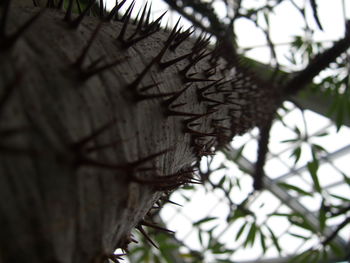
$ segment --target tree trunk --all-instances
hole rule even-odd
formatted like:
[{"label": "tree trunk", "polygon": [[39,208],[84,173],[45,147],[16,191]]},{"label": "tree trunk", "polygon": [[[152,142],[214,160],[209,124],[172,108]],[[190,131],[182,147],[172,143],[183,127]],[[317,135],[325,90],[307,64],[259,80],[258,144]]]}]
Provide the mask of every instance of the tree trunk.
[{"label": "tree trunk", "polygon": [[[0,26],[6,28],[0,36],[0,184],[0,262],[96,262],[101,262],[117,248],[125,248],[130,241],[130,231],[137,226],[159,198],[183,184],[190,183],[193,164],[200,158],[229,143],[232,137],[264,122],[275,109],[277,102],[276,89],[257,83],[242,67],[227,69],[216,53],[207,50],[205,39],[198,41],[185,38],[187,32],[158,30],[151,34],[158,25],[144,21],[139,28],[127,20],[101,23],[101,18],[85,17],[76,29],[75,20],[57,10],[46,10],[22,32],[20,28],[39,12],[38,8],[12,8],[2,13]],[[21,32],[15,40],[16,32]]]}]

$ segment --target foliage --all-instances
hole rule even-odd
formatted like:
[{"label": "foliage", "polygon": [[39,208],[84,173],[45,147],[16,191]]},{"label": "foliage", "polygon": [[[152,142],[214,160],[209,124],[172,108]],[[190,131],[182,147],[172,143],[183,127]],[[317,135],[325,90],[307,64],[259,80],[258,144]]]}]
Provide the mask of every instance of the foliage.
[{"label": "foliage", "polygon": [[[276,182],[278,187],[292,196],[320,199],[317,225],[311,222],[307,216],[291,209],[286,212],[272,212],[262,221],[249,207],[259,193],[252,191],[247,194],[241,187],[242,178],[247,174],[253,174],[252,168],[244,165],[244,145],[233,151],[231,147],[222,150],[223,156],[219,164],[213,165],[216,161],[215,157],[204,160],[198,174],[208,192],[220,191],[223,197],[222,201],[229,207],[223,229],[227,230],[234,225],[236,230],[229,243],[223,243],[221,236],[224,232],[220,226],[218,218],[210,215],[193,222],[193,228],[196,233],[201,248],[196,252],[185,243],[177,240],[177,245],[167,245],[168,240],[176,240],[174,237],[158,234],[154,236],[159,242],[161,249],[153,254],[151,261],[148,246],[132,249],[131,258],[135,259],[133,254],[143,254],[136,262],[158,262],[156,257],[162,257],[164,262],[172,262],[167,255],[169,249],[188,251],[179,255],[184,262],[230,262],[233,255],[241,248],[260,247],[263,256],[270,250],[276,250],[282,257],[287,255],[286,246],[268,222],[270,218],[283,218],[300,231],[287,231],[288,235],[302,241],[315,240],[310,248],[290,258],[290,262],[317,262],[326,261],[331,257],[344,258],[346,253],[336,240],[338,232],[349,224],[350,198],[341,194],[332,194],[323,186],[319,177],[319,170],[327,151],[322,144],[315,142],[315,138],[327,138],[328,132],[313,134],[309,133],[309,125],[305,119],[305,109],[299,108],[304,124],[292,128],[294,138],[285,138],[280,145],[291,145],[292,149],[289,156],[293,161],[295,167],[299,167],[302,160],[310,156],[305,165],[313,189],[305,189],[296,183],[281,181]],[[237,47],[237,39],[231,37],[235,35],[235,24],[242,20],[249,20],[265,35],[266,44],[270,51],[271,58],[269,67],[263,66],[258,62],[244,58],[243,60],[257,70],[257,74],[266,74],[263,79],[277,80],[277,76],[289,79],[288,72],[305,67],[317,54],[322,52],[329,46],[328,42],[315,41],[315,34],[322,29],[322,20],[317,11],[317,1],[303,1],[298,5],[295,1],[279,0],[269,0],[259,6],[244,5],[247,1],[223,1],[225,8],[225,18],[220,20],[220,14],[211,6],[215,2],[186,0],[180,1],[165,0],[171,7],[204,31],[213,34],[220,42],[230,41]],[[333,119],[339,131],[346,120],[350,120],[350,99],[348,55],[344,54],[331,64],[331,70],[324,71],[305,93],[317,94],[326,97],[331,103],[327,116]],[[281,64],[276,45],[271,38],[271,17],[277,12],[278,8],[287,2],[291,3],[304,21],[303,31],[299,35],[295,35],[289,44],[290,52],[283,57],[288,61]],[[281,107],[282,115],[278,115],[275,122],[283,126],[288,126],[282,118],[289,113],[289,109]],[[192,187],[180,193],[189,201],[187,192],[196,191],[197,187]],[[333,228],[333,232],[329,231],[330,222],[336,218],[339,223]],[[350,187],[350,176],[343,173],[344,182]],[[236,175],[231,172],[232,165],[239,168],[241,172]],[[240,202],[234,201],[232,191],[237,196],[245,196]],[[251,50],[238,48],[233,53],[241,51],[242,55]],[[312,13],[312,19],[308,18],[307,13]],[[207,23],[202,23],[203,18]]]}]

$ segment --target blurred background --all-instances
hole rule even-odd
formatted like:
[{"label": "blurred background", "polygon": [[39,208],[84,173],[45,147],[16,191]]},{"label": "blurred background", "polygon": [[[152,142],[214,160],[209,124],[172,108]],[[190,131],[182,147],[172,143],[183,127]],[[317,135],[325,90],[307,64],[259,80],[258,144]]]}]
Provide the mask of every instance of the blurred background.
[{"label": "blurred background", "polygon": [[[173,230],[176,234],[169,234],[150,228],[146,229],[150,238],[158,245],[158,250],[141,234],[135,230],[134,237],[140,243],[132,245],[125,262],[164,262],[171,263],[190,262],[194,263],[235,262],[245,263],[274,262],[348,262],[350,258],[350,133],[350,122],[349,53],[341,56],[317,77],[311,85],[299,95],[285,102],[279,110],[270,134],[269,150],[265,167],[264,188],[258,191],[254,190],[252,176],[257,155],[259,132],[256,128],[243,136],[234,138],[230,145],[215,155],[203,158],[197,176],[204,184],[186,186],[170,195],[171,203],[162,204],[163,208],[154,210],[152,220],[164,227]],[[322,1],[310,0],[163,0],[144,1],[136,0],[133,17],[146,5],[153,7],[151,16],[155,19],[167,11],[162,21],[164,27],[172,28],[180,16],[184,30],[194,26],[193,36],[212,35],[211,41],[214,46],[217,41],[225,42],[235,52],[244,57],[249,68],[264,80],[274,81],[276,75],[291,76],[295,72],[304,68],[310,60],[344,36],[346,20],[350,17],[350,2],[343,0]],[[106,6],[113,6],[116,2],[107,0]],[[131,3],[127,2],[123,8],[127,9]]]}]

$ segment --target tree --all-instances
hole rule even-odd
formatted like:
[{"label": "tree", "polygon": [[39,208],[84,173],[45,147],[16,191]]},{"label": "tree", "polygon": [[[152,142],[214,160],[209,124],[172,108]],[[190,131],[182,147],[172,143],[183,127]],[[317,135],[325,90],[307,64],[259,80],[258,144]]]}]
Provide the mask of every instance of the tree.
[{"label": "tree", "polygon": [[[283,212],[265,215],[269,218],[283,217],[295,228],[306,231],[307,235],[295,237],[306,241],[312,238],[320,241],[290,262],[314,262],[318,260],[325,259],[325,255],[336,254],[335,258],[339,260],[347,258],[347,244],[341,238],[337,239],[337,234],[341,229],[346,236],[345,226],[349,225],[349,217],[346,211],[349,211],[349,200],[340,196],[334,197],[337,193],[333,187],[330,193],[328,187],[321,187],[320,183],[324,183],[324,173],[325,161],[333,154],[327,152],[322,146],[314,143],[318,136],[329,136],[324,132],[313,137],[308,131],[308,127],[315,130],[312,119],[304,118],[304,124],[295,127],[295,138],[286,138],[285,144],[295,145],[291,150],[291,155],[295,161],[294,166],[290,164],[291,173],[287,176],[294,174],[288,179],[297,179],[297,175],[292,172],[295,168],[298,172],[304,166],[299,163],[305,162],[305,152],[311,152],[312,156],[305,167],[309,174],[303,174],[302,179],[312,178],[313,185],[309,185],[310,192],[303,191],[303,186],[280,183],[276,184],[276,180],[264,178],[269,191],[275,194],[292,209],[289,213]],[[280,237],[274,239],[266,228],[266,223],[263,216],[256,217],[252,211],[257,210],[256,206],[250,211],[251,200],[255,203],[261,203],[256,200],[256,196],[261,194],[256,192],[250,194],[239,191],[239,184],[235,182],[241,180],[241,176],[236,176],[236,170],[227,169],[225,174],[225,167],[230,162],[236,162],[229,167],[237,166],[247,174],[253,175],[254,171],[249,161],[240,156],[244,146],[244,144],[237,153],[230,149],[225,152],[225,159],[220,166],[215,158],[213,168],[205,169],[201,176],[205,179],[206,189],[210,189],[214,192],[214,196],[221,192],[225,197],[219,200],[221,206],[223,201],[229,210],[227,222],[223,219],[215,220],[216,214],[208,211],[208,215],[200,221],[192,221],[195,230],[181,231],[180,236],[186,234],[184,238],[189,251],[193,248],[192,243],[196,243],[200,253],[211,261],[230,262],[232,254],[238,254],[234,250],[249,252],[260,246],[256,245],[261,239],[270,244],[276,242],[275,246],[282,256],[287,254],[284,250],[285,241],[279,241]],[[317,13],[317,9],[312,1],[299,1],[297,5],[294,1],[270,1],[255,3],[254,7],[250,1],[250,9],[243,5],[243,2],[249,5],[249,1],[222,2],[226,6],[216,13],[212,8],[211,4],[198,1],[186,1],[187,9],[182,9],[184,1],[166,1],[196,25],[222,39],[226,39],[224,33],[231,29],[231,24],[225,25],[222,21],[243,20],[252,22],[266,34],[268,45],[272,50],[272,66],[264,66],[252,61],[251,69],[262,68],[258,72],[260,76],[273,81],[271,77],[283,75],[286,80],[286,74],[277,69],[279,65],[274,50],[278,46],[273,43],[269,34],[270,29],[269,18],[279,14],[277,10],[280,3],[289,4],[289,11],[293,11],[292,3],[305,21],[305,36],[301,34],[296,36],[290,44],[290,54],[291,62],[296,65],[300,62],[304,63],[323,51],[325,42],[315,42],[312,38],[316,25],[312,27],[308,24],[313,18],[306,20],[305,14],[311,9],[320,25]],[[311,109],[315,109],[315,100],[321,101],[324,106],[321,112],[316,108],[318,112],[324,115],[331,114],[339,129],[341,125],[346,124],[349,105],[347,58],[345,54],[332,63],[332,71],[325,72],[328,76],[321,75],[318,79],[318,84],[314,84],[306,92],[309,97],[305,104],[300,97],[294,97],[292,100],[300,110],[301,115],[305,116],[303,107],[310,108],[310,101],[313,105]],[[302,217],[303,213],[307,214],[311,211],[295,209],[294,204],[278,194],[277,190],[287,192],[291,191],[298,192],[297,199],[307,196],[311,199],[320,198],[319,211],[315,212],[313,218]],[[183,215],[175,215],[170,219],[174,228],[175,218],[188,218],[197,217],[192,213],[188,213],[186,202]],[[200,187],[196,187],[194,191],[183,191],[175,195],[197,196],[202,192]],[[235,196],[248,195],[246,200],[240,204],[233,201]],[[233,241],[232,237],[236,235],[232,229],[242,224],[242,228],[237,233],[238,242]],[[344,190],[349,183],[345,169],[343,174],[338,175],[344,178]],[[330,221],[334,220],[337,215],[341,223],[331,224],[333,228],[327,229]],[[230,241],[225,244],[219,234],[224,234]],[[261,248],[264,254],[271,249],[270,245]],[[279,119],[275,121],[280,125],[286,125],[279,115]],[[232,8],[239,2],[238,11],[232,12]],[[282,109],[278,112],[289,112],[290,102],[287,108]],[[166,256],[166,243],[160,253]],[[334,203],[338,203],[342,197],[341,205],[338,209]],[[293,128],[295,124],[287,123],[286,127]],[[189,206],[200,205],[199,202],[192,202]],[[254,246],[253,248],[246,250],[241,247]],[[281,258],[277,260],[287,262],[287,258]],[[276,148],[271,156],[279,153]],[[228,229],[229,235],[220,229]],[[290,17],[285,17],[284,21],[293,19]],[[202,258],[197,262],[208,262]],[[144,250],[137,250],[137,256]],[[272,139],[276,147],[276,138]],[[206,162],[202,162],[202,167],[206,166]],[[171,215],[173,211],[164,217],[166,218]],[[234,42],[230,37],[228,43]],[[265,207],[270,205],[266,200]],[[330,258],[321,262],[329,262]],[[193,242],[196,236],[198,236],[197,241]],[[219,218],[225,217],[225,212]],[[300,155],[304,160],[300,162]],[[290,199],[296,195],[289,195]],[[208,158],[209,165],[212,160]],[[226,14],[226,19],[221,18]],[[282,152],[287,155],[287,150]],[[247,156],[252,157],[252,152]],[[287,161],[285,157],[281,161]],[[287,249],[289,256],[291,251]],[[188,6],[193,7],[192,11]],[[250,35],[255,34],[249,31]],[[275,70],[273,66],[278,66]],[[317,170],[321,170],[320,175]],[[193,259],[197,257],[193,254]],[[330,107],[331,111],[327,114]],[[247,143],[251,146],[252,142]],[[203,19],[206,23],[202,23]]]},{"label": "tree", "polygon": [[[38,8],[11,7],[12,1],[1,1],[0,44],[1,48],[0,115],[1,192],[0,199],[2,232],[0,241],[2,262],[104,262],[108,257],[118,262],[118,255],[112,255],[115,248],[125,248],[133,239],[129,232],[135,227],[144,233],[143,226],[159,227],[143,219],[157,200],[166,199],[169,192],[184,184],[198,182],[191,175],[199,158],[223,147],[234,136],[245,132],[253,127],[264,127],[276,110],[298,78],[292,79],[286,93],[252,74],[234,52],[227,63],[220,56],[225,46],[220,45],[215,49],[208,47],[209,40],[204,36],[192,41],[190,30],[182,31],[178,24],[170,31],[160,29],[159,24],[161,17],[153,22],[149,20],[149,8],[141,10],[137,21],[131,22],[132,2],[123,17],[117,13],[125,0],[108,13],[101,7],[96,17],[86,16],[95,3],[91,2],[85,7],[77,5],[78,15],[74,14],[72,0],[68,4],[65,12],[61,13],[63,2],[48,1],[47,6],[54,10],[42,11]],[[302,79],[303,86],[347,48],[348,36],[320,58],[321,66]]]}]

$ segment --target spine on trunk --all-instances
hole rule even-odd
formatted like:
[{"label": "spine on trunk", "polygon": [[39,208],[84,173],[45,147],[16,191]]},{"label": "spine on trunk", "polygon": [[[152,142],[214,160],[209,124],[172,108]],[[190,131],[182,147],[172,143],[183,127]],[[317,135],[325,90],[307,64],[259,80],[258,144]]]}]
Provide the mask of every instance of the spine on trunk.
[{"label": "spine on trunk", "polygon": [[[277,102],[276,89],[258,81],[241,64],[228,68],[215,48],[210,47],[210,38],[203,34],[194,40],[192,29],[183,30],[179,21],[171,30],[161,29],[160,24],[163,15],[154,21],[150,20],[150,9],[147,5],[139,11],[136,19],[131,19],[134,3],[120,2],[109,12],[91,3],[83,7],[81,3],[69,0],[65,12],[61,11],[64,2],[50,0],[44,5],[50,8],[22,8],[7,0],[1,2],[0,35],[0,218],[3,228],[0,240],[0,258],[4,262],[104,262],[118,246],[125,249],[132,238],[129,232],[135,227],[146,234],[142,226],[157,227],[145,218],[154,204],[181,185],[199,182],[193,174],[195,163],[203,156],[210,155],[231,141],[232,137],[264,123],[275,109]],[[125,14],[119,14],[120,7],[129,4]]]}]

